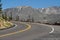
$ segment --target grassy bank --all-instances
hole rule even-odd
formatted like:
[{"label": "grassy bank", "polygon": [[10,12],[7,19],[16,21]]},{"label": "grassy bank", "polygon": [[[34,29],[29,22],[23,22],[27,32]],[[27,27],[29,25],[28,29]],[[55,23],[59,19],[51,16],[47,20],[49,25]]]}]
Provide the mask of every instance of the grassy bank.
[{"label": "grassy bank", "polygon": [[10,22],[6,21],[2,18],[0,16],[0,30],[3,29],[11,27],[13,24]]}]

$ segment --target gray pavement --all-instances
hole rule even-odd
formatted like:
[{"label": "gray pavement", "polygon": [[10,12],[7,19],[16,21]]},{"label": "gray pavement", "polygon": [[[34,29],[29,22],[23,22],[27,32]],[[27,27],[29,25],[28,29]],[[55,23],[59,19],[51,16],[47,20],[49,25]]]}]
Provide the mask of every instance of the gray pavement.
[{"label": "gray pavement", "polygon": [[28,27],[24,24],[20,24],[19,22],[13,22],[15,25],[16,26],[5,30],[0,30],[0,35],[8,34],[14,32],[18,32],[16,31],[22,30]]},{"label": "gray pavement", "polygon": [[49,25],[47,26],[52,26],[54,28],[54,32],[50,34],[40,37],[40,36],[34,40],[60,40],[60,26],[53,25]]},{"label": "gray pavement", "polygon": [[[51,30],[51,28],[43,25],[31,24],[30,25],[32,26],[31,29],[28,30],[24,32],[15,34],[14,35],[4,36],[6,37],[1,37],[0,40],[34,40],[38,38],[38,37],[42,37],[46,35],[48,35]],[[26,28],[25,26],[27,25],[19,24],[19,22],[13,22],[13,23],[18,25],[19,26],[6,30],[2,31],[4,35],[4,32],[9,33],[7,31],[11,32],[12,29],[12,32],[16,30],[18,31],[19,30]],[[1,32],[0,31],[0,33],[1,33]]]}]

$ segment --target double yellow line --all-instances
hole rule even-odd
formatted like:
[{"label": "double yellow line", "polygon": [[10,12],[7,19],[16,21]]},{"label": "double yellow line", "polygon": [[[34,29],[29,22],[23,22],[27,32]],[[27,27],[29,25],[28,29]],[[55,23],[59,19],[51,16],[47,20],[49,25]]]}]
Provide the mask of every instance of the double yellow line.
[{"label": "double yellow line", "polygon": [[24,24],[28,26],[26,29],[17,31],[18,32],[7,33],[9,34],[0,35],[0,38],[3,37],[15,34],[26,31],[30,29],[31,27],[32,26],[26,23],[22,22],[20,23]]}]

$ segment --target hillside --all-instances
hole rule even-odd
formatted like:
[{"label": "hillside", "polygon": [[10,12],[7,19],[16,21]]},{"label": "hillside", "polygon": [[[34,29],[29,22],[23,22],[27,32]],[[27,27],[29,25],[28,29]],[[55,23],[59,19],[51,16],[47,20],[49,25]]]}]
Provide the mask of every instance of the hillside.
[{"label": "hillside", "polygon": [[43,23],[51,23],[49,24],[53,23],[52,24],[56,22],[60,22],[60,7],[55,6],[46,8],[33,8],[29,6],[23,6],[19,7],[11,8],[4,9],[4,12],[7,13],[7,16],[11,16],[11,14],[12,12],[13,20],[15,20],[17,15],[18,17],[19,15],[19,20],[27,20],[29,17],[30,15],[30,19],[33,18],[35,22],[39,21]]},{"label": "hillside", "polygon": [[6,21],[2,18],[0,16],[0,30],[6,29],[12,27],[14,25],[10,22]]}]

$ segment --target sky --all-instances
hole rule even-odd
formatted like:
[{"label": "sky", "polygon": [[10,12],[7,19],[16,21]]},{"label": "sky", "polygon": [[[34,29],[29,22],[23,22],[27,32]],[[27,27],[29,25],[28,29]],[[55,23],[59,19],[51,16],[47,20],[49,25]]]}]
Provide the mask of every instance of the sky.
[{"label": "sky", "polygon": [[34,8],[45,8],[55,6],[60,6],[60,0],[2,0],[2,5],[3,3],[2,7],[3,9],[16,7],[21,6],[30,6]]}]

